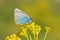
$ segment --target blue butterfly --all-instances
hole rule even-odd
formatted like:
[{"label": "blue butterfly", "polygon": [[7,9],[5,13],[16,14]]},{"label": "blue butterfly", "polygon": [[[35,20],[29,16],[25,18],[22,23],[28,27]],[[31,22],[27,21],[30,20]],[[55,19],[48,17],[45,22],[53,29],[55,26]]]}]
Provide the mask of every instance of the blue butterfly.
[{"label": "blue butterfly", "polygon": [[15,8],[14,13],[14,20],[16,24],[21,24],[22,25],[30,23],[32,21],[30,17],[24,12],[21,10],[17,8]]}]

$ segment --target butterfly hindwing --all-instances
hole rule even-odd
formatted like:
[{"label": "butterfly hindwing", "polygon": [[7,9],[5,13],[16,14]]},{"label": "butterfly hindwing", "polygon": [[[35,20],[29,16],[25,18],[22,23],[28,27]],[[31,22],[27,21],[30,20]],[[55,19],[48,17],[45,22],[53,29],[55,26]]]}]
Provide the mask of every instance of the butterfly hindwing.
[{"label": "butterfly hindwing", "polygon": [[27,15],[25,15],[27,14],[17,8],[14,10],[14,20],[16,24],[22,24],[22,25],[27,23],[31,21],[29,16]]}]

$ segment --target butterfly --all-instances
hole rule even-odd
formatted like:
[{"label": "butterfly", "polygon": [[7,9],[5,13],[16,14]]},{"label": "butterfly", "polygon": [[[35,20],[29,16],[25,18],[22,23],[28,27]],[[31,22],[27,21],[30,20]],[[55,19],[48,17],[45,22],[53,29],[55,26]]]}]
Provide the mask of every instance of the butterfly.
[{"label": "butterfly", "polygon": [[32,20],[25,12],[17,8],[15,8],[14,13],[14,20],[16,24],[18,24],[22,25],[30,23]]}]

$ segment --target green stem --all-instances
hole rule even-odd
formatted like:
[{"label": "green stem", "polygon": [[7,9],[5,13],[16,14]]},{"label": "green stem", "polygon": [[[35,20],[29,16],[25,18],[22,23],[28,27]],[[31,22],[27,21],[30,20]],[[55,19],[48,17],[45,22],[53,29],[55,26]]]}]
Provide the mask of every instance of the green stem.
[{"label": "green stem", "polygon": [[48,32],[46,32],[44,38],[44,40],[46,40],[46,39]]},{"label": "green stem", "polygon": [[32,40],[31,36],[29,36],[30,38],[30,40]]},{"label": "green stem", "polygon": [[29,39],[28,35],[24,36],[28,39],[26,40],[30,40]]},{"label": "green stem", "polygon": [[34,40],[38,40],[38,35],[35,34],[34,36]]}]

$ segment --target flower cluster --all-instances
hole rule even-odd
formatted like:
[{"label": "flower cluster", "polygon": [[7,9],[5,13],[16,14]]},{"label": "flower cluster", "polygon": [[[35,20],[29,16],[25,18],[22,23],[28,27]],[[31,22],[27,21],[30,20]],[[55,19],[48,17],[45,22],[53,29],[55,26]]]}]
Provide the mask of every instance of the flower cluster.
[{"label": "flower cluster", "polygon": [[[30,36],[29,34],[30,30],[33,35],[34,39],[34,40],[38,40],[38,36],[41,30],[42,30],[41,26],[35,24],[35,22],[32,23],[21,27],[21,32],[18,33],[20,34],[13,34],[9,36],[6,37],[5,40],[22,40],[21,36],[22,37],[26,37],[27,40],[32,40],[31,34]],[[44,40],[46,40],[47,35],[51,30],[51,28],[49,27],[45,27],[46,32],[45,33]],[[20,36],[17,36],[18,35]]]},{"label": "flower cluster", "polygon": [[21,38],[19,36],[18,38],[16,34],[11,34],[13,35],[7,36],[5,40],[21,40]]}]

